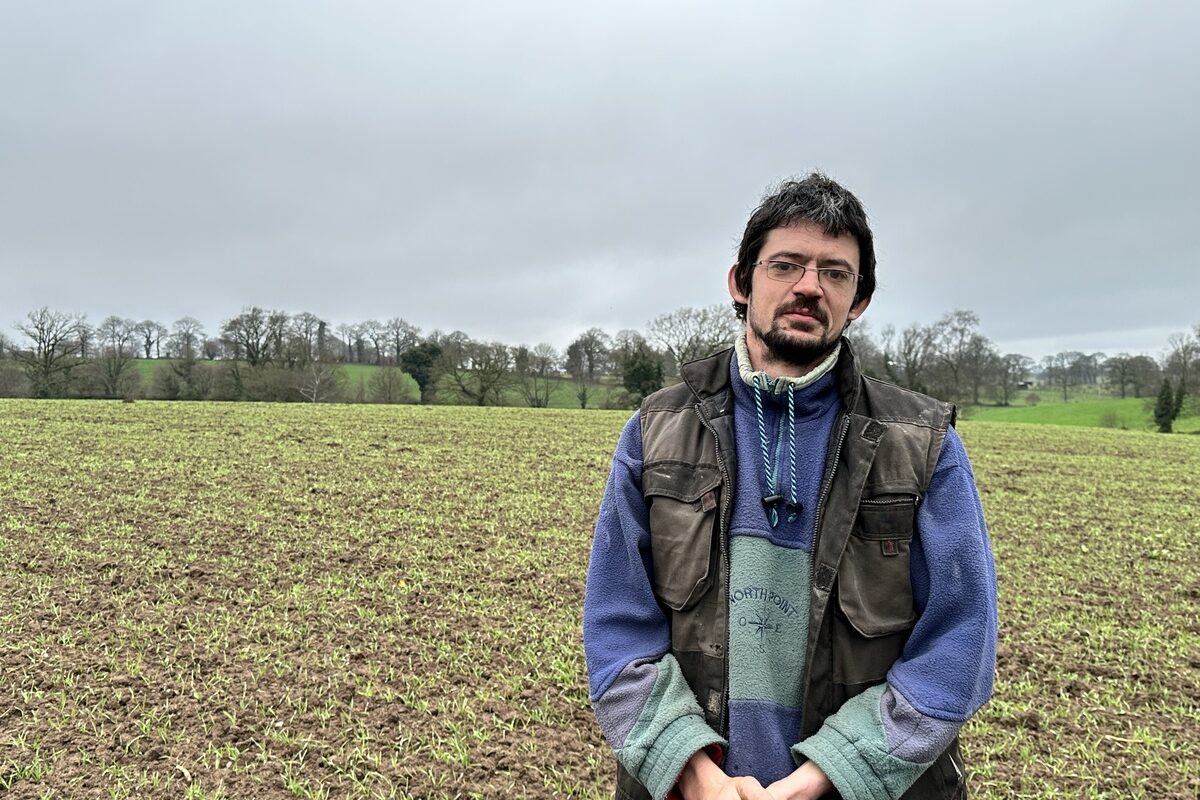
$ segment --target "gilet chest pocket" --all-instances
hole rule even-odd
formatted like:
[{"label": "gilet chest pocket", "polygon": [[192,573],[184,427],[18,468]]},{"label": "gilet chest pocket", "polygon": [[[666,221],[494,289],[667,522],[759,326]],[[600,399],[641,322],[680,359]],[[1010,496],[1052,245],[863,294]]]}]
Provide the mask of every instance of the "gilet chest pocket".
[{"label": "gilet chest pocket", "polygon": [[913,534],[917,499],[915,495],[893,495],[864,498],[860,503],[856,520],[838,571],[839,605],[852,627],[864,637],[875,637],[902,631],[910,627],[916,620],[910,576],[910,551]]},{"label": "gilet chest pocket", "polygon": [[720,473],[714,468],[668,463],[645,467],[643,474],[643,492],[649,507],[650,533],[655,593],[665,606],[675,610],[684,610],[695,605],[712,585],[714,579],[713,554],[719,502]]}]

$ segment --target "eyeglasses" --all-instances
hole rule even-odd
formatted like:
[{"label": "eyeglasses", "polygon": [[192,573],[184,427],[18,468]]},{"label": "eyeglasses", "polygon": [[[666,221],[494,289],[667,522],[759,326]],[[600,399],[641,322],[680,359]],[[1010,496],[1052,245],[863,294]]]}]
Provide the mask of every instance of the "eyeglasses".
[{"label": "eyeglasses", "polygon": [[811,267],[784,261],[776,261],[769,260],[756,262],[755,266],[763,265],[767,276],[773,280],[793,284],[803,279],[808,269],[813,269],[817,273],[819,285],[827,291],[848,290],[854,287],[860,276],[852,271],[839,268],[823,268]]}]

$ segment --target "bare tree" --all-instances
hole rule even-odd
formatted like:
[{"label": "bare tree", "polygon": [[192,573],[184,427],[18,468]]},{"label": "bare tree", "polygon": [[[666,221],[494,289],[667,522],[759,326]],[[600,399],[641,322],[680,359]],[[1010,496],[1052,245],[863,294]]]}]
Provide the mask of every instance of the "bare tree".
[{"label": "bare tree", "polygon": [[597,375],[603,372],[608,359],[611,342],[609,336],[602,330],[598,328],[591,328],[578,336],[571,344],[580,357],[587,381],[595,381]]},{"label": "bare tree", "polygon": [[420,341],[419,328],[399,317],[392,317],[385,325],[394,364],[399,365],[401,358],[406,351],[413,347]]},{"label": "bare tree", "polygon": [[299,354],[288,347],[291,340],[291,317],[287,312],[275,310],[268,313],[266,322],[268,346],[268,356],[266,360],[283,364],[288,367],[293,367],[299,359]]},{"label": "bare tree", "polygon": [[933,349],[934,363],[938,366],[939,385],[935,391],[938,396],[955,402],[961,398],[967,364],[978,330],[979,318],[971,311],[959,309],[951,312],[940,319],[933,327]]},{"label": "bare tree", "polygon": [[293,316],[291,329],[294,337],[298,344],[303,363],[307,363],[322,356],[320,339],[325,324],[319,317],[309,312],[302,312]]},{"label": "bare tree", "polygon": [[982,388],[996,377],[999,370],[1000,357],[991,341],[980,334],[972,336],[964,355],[963,376],[971,392],[971,400],[973,404],[979,405]]},{"label": "bare tree", "polygon": [[1131,368],[1131,384],[1136,398],[1150,395],[1161,379],[1161,371],[1156,361],[1147,355],[1141,354],[1132,357]]},{"label": "bare tree", "polygon": [[927,391],[929,367],[934,351],[934,335],[932,330],[914,323],[908,326],[896,338],[893,329],[885,329],[883,345],[886,365],[890,379],[904,386],[922,392]]},{"label": "bare tree", "polygon": [[1136,380],[1137,361],[1135,357],[1127,353],[1123,352],[1110,358],[1105,362],[1107,382],[1111,391],[1124,400],[1127,396],[1128,390],[1134,387]]},{"label": "bare tree", "polygon": [[540,343],[531,350],[523,345],[513,350],[514,369],[518,388],[522,397],[530,407],[541,408],[547,407],[555,384],[553,377],[559,358],[557,351],[548,343]]},{"label": "bare tree", "polygon": [[370,342],[374,353],[374,364],[382,365],[389,339],[389,332],[386,326],[376,320],[372,319],[363,322],[358,326],[363,337]]},{"label": "bare tree", "polygon": [[1168,372],[1176,377],[1176,381],[1182,393],[1186,395],[1190,389],[1189,382],[1189,376],[1192,367],[1200,354],[1200,337],[1194,338],[1187,333],[1173,333],[1168,338],[1169,349],[1165,361],[1165,366]]},{"label": "bare tree", "polygon": [[154,349],[155,339],[158,323],[152,320],[144,320],[136,324],[135,331],[140,336],[143,355],[139,356],[150,360]]},{"label": "bare tree", "polygon": [[1070,367],[1076,384],[1081,385],[1095,385],[1101,380],[1105,359],[1105,354],[1101,352],[1090,353],[1072,352],[1072,359]]},{"label": "bare tree", "polygon": [[1027,356],[1019,354],[1006,354],[999,357],[997,369],[997,387],[1000,398],[1000,404],[1007,407],[1010,403],[1011,396],[1019,384],[1025,380],[1033,365],[1033,360]]},{"label": "bare tree", "polygon": [[83,315],[58,312],[43,308],[28,313],[26,320],[15,325],[16,329],[30,341],[27,348],[12,348],[13,355],[21,364],[35,397],[66,396],[70,386],[70,370],[79,363],[80,342],[77,329],[84,321]]},{"label": "bare tree", "polygon": [[165,326],[160,323],[155,323],[156,325],[154,340],[155,358],[157,359],[162,357],[161,350],[161,346],[170,334],[170,330]]},{"label": "bare tree", "polygon": [[132,377],[131,365],[136,356],[137,348],[135,327],[139,324],[132,320],[109,315],[100,323],[96,330],[99,343],[100,355],[96,362],[96,373],[105,397],[113,398],[130,396],[135,387],[136,382]]},{"label": "bare tree", "polygon": [[1064,403],[1068,401],[1070,389],[1078,383],[1077,370],[1073,368],[1080,353],[1073,351],[1065,351],[1056,354],[1044,357],[1042,361],[1043,374],[1049,383],[1062,391]]},{"label": "bare tree", "polygon": [[268,314],[262,309],[256,306],[244,308],[240,314],[223,322],[221,331],[222,339],[230,351],[234,360],[245,360],[252,368],[270,361],[271,345],[271,331]]},{"label": "bare tree", "polygon": [[342,323],[336,326],[335,330],[342,345],[342,354],[339,359],[351,364],[354,360],[352,345],[355,334],[355,326],[346,323]]},{"label": "bare tree", "polygon": [[364,329],[362,324],[354,324],[350,329],[354,354],[354,361],[361,364],[366,363],[366,338]]},{"label": "bare tree", "polygon": [[162,324],[154,320],[147,319],[136,324],[135,331],[141,338],[141,346],[145,359],[156,358],[160,356],[161,341],[169,332]]},{"label": "bare tree", "polygon": [[314,403],[331,401],[341,393],[344,380],[343,368],[337,363],[329,359],[318,359],[309,360],[299,369],[295,388],[306,401]]},{"label": "bare tree", "polygon": [[447,335],[436,329],[427,336],[427,341],[439,348],[441,362],[439,371],[442,375],[452,365],[468,363],[470,358],[469,349],[473,342],[466,333],[460,330],[455,330]]},{"label": "bare tree", "polygon": [[85,321],[83,315],[81,315],[81,320],[76,329],[76,333],[79,343],[79,357],[84,360],[90,358],[92,354],[91,348],[95,335],[95,331]]},{"label": "bare tree", "polygon": [[[462,398],[480,405],[503,405],[503,390],[510,384],[512,357],[509,347],[499,342],[486,343],[468,342],[460,351],[457,358],[447,361],[447,372]],[[443,356],[447,352],[443,345]]]},{"label": "bare tree", "polygon": [[565,370],[572,379],[575,389],[575,396],[579,403],[581,409],[586,408],[593,388],[595,384],[589,377],[588,361],[584,344],[577,339],[568,346],[565,354],[564,363]]},{"label": "bare tree", "polygon": [[197,357],[204,338],[203,325],[193,317],[185,316],[175,321],[172,327],[168,344],[168,352],[180,358],[192,359]]},{"label": "bare tree", "polygon": [[738,321],[728,304],[715,304],[704,308],[684,307],[654,318],[647,326],[649,338],[659,344],[672,358],[677,366],[704,357],[729,345],[738,333]]},{"label": "bare tree", "polygon": [[845,335],[851,344],[860,370],[870,376],[881,378],[888,378],[889,374],[885,363],[886,359],[884,352],[871,335],[869,324],[860,318],[851,327],[847,328]]}]

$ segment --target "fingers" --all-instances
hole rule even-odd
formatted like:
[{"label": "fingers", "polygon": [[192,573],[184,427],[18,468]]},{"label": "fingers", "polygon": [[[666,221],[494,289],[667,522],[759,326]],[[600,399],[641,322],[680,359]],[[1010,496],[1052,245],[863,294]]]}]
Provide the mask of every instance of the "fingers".
[{"label": "fingers", "polygon": [[772,796],[761,784],[758,780],[752,777],[737,777],[733,782],[737,789],[737,795],[738,800],[773,800]]}]

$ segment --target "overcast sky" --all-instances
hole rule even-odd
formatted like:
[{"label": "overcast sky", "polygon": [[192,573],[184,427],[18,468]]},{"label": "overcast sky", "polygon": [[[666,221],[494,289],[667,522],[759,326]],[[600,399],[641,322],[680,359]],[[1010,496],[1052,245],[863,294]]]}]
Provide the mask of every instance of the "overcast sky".
[{"label": "overcast sky", "polygon": [[1168,335],[1200,324],[1200,56],[1200,3],[1186,2],[925,3],[507,2],[55,2],[6,0],[0,7],[0,332],[35,307],[172,322],[185,314],[199,318],[211,331],[246,305],[316,313],[334,324],[401,315],[426,331],[461,329],[474,338],[562,346],[587,327],[639,329],[664,310],[728,301],[725,277],[747,216],[769,184],[820,168],[858,194],[872,218],[879,258],[879,288],[865,318],[873,329],[933,321],[954,308],[972,309],[1000,349],[1038,357],[1063,349],[1161,353]]}]

